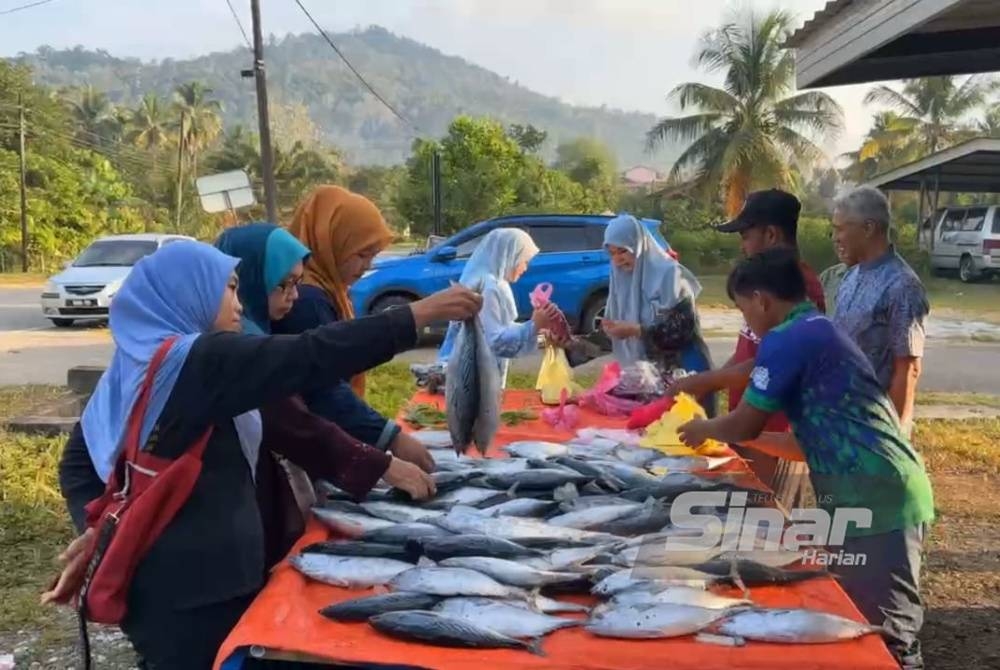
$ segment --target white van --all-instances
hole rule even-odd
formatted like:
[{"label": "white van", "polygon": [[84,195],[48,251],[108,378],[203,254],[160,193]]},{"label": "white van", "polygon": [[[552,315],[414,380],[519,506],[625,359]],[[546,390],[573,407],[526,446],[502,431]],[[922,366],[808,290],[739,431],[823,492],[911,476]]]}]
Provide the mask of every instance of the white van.
[{"label": "white van", "polygon": [[1000,206],[981,206],[951,207],[940,209],[923,223],[920,237],[921,247],[929,251],[932,272],[940,273],[957,271],[960,280],[967,283],[983,278],[1000,274]]},{"label": "white van", "polygon": [[50,278],[41,296],[42,313],[57,327],[69,327],[77,320],[107,321],[111,300],[133,267],[141,258],[152,253],[165,244],[177,240],[194,238],[177,235],[147,234],[134,234],[102,237],[93,242],[62,272]]}]

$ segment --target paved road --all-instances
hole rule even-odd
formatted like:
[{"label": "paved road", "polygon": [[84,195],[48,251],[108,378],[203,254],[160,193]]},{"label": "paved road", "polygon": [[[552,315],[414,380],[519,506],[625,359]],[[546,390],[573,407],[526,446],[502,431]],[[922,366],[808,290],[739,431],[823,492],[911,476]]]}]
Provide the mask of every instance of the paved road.
[{"label": "paved road", "polygon": [[[106,329],[89,326],[70,329],[55,329],[40,314],[37,289],[0,288],[0,385],[35,383],[63,384],[67,368],[77,365],[105,365],[110,357],[112,345]],[[951,340],[932,340],[928,344],[921,389],[937,391],[972,392],[1000,394],[1000,378],[997,374],[997,364],[1000,360],[1000,343],[981,344]],[[717,364],[725,361],[732,349],[732,338],[709,339],[712,356]],[[421,349],[402,355],[400,359],[408,362],[433,360],[434,349]],[[530,371],[537,370],[539,358],[534,356],[516,361],[515,369]]]}]

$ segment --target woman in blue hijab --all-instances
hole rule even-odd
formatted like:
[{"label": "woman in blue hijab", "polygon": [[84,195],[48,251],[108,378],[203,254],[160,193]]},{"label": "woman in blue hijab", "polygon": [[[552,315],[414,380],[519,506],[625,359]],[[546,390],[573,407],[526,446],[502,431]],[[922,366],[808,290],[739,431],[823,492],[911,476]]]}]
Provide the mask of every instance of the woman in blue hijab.
[{"label": "woman in blue hijab", "polygon": [[[266,574],[265,530],[256,498],[255,480],[261,445],[269,443],[266,420],[261,440],[244,438],[234,419],[289,397],[316,383],[330,383],[384,363],[416,343],[418,330],[435,321],[470,318],[478,312],[482,300],[472,292],[456,286],[403,309],[318,328],[297,336],[276,337],[240,334],[243,311],[238,295],[237,259],[203,243],[180,241],[169,244],[135,264],[111,306],[110,329],[117,349],[66,446],[60,468],[60,485],[75,520],[95,494],[90,479],[107,481],[119,458],[131,414],[151,362],[165,341],[176,337],[153,381],[147,409],[140,422],[139,443],[149,454],[171,461],[189,450],[203,435],[209,435],[197,481],[183,505],[143,554],[128,587],[127,612],[121,626],[140,656],[153,668],[208,670],[222,641],[263,585]],[[96,538],[91,528],[63,555],[68,562],[56,586],[43,597],[48,602],[65,602],[79,591],[88,551]]]}]

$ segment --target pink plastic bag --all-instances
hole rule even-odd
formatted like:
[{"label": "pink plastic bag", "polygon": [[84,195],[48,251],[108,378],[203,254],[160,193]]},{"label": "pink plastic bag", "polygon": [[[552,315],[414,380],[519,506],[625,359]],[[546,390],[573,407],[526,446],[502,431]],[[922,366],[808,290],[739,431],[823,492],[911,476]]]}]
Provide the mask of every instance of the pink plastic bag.
[{"label": "pink plastic bag", "polygon": [[565,431],[571,431],[575,428],[579,421],[579,408],[571,404],[567,404],[568,394],[565,388],[560,393],[560,406],[543,410],[542,415],[542,419],[551,426],[558,430]]},{"label": "pink plastic bag", "polygon": [[[552,284],[548,283],[543,283],[536,286],[529,296],[530,302],[533,308],[538,309],[550,303],[553,290]],[[564,314],[557,308],[559,316],[557,323],[553,326],[552,330],[557,339],[561,341],[565,341],[570,339],[572,335],[572,331],[568,322]]]},{"label": "pink plastic bag", "polygon": [[612,362],[605,366],[598,380],[592,389],[581,396],[579,402],[581,406],[589,407],[601,414],[609,416],[628,416],[636,409],[642,406],[641,402],[615,397],[609,393],[618,385],[622,373],[618,362]]}]

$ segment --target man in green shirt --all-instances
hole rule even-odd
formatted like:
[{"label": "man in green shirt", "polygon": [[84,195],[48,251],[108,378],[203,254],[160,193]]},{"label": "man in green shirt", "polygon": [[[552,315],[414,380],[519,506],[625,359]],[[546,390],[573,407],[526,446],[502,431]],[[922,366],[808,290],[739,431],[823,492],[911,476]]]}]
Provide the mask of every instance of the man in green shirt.
[{"label": "man in green shirt", "polygon": [[[807,462],[818,505],[836,521],[837,511],[870,511],[869,521],[849,528],[830,568],[840,576],[840,583],[871,623],[884,625],[886,643],[905,669],[923,668],[917,635],[924,619],[919,592],[920,553],[926,529],[934,517],[933,492],[921,459],[901,431],[898,418],[870,363],[854,342],[806,300],[805,282],[794,254],[781,249],[768,251],[743,261],[730,276],[727,290],[754,332],[762,335],[748,389],[736,409],[724,417],[689,422],[679,429],[684,442],[695,447],[708,439],[742,444],[776,456]],[[762,433],[770,415],[782,410],[792,423],[792,433]]]}]

